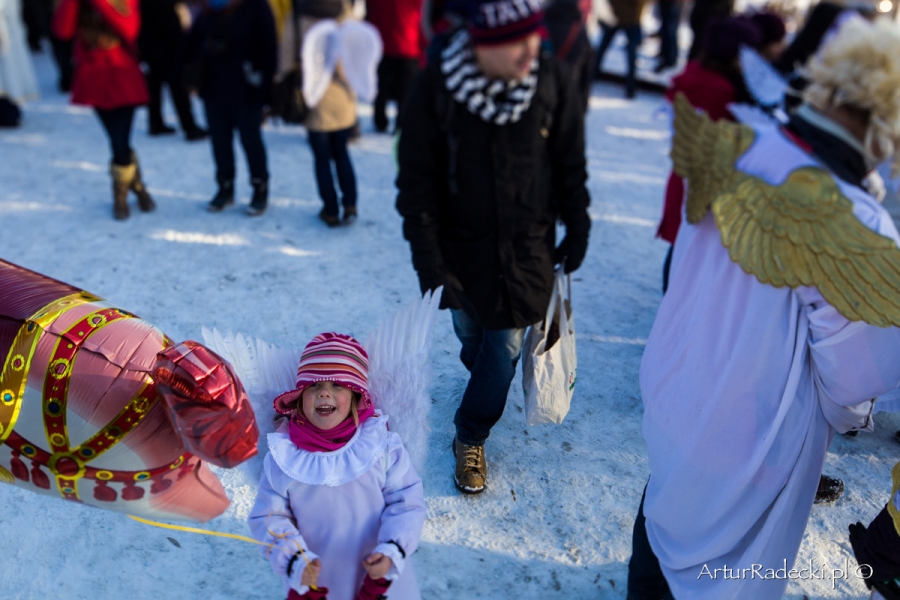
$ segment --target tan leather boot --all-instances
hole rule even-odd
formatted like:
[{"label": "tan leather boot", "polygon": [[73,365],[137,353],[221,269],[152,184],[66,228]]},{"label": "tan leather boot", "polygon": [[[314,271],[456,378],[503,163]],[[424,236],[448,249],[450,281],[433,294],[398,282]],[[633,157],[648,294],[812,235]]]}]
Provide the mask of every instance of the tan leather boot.
[{"label": "tan leather boot", "polygon": [[122,220],[127,219],[130,215],[127,199],[129,192],[136,174],[136,163],[125,166],[110,163],[110,172],[112,177],[113,197],[114,202],[113,209],[113,215],[116,220]]},{"label": "tan leather boot", "polygon": [[149,194],[143,182],[139,162],[135,153],[131,152],[132,163],[136,169],[134,178],[130,188],[137,196],[139,209],[144,212],[152,212],[156,209],[156,205],[152,198]]},{"label": "tan leather boot", "polygon": [[458,490],[465,494],[477,494],[483,492],[486,481],[487,471],[486,460],[484,454],[484,446],[465,445],[454,437],[453,446],[454,455],[456,459],[456,465],[454,477],[454,483]]}]

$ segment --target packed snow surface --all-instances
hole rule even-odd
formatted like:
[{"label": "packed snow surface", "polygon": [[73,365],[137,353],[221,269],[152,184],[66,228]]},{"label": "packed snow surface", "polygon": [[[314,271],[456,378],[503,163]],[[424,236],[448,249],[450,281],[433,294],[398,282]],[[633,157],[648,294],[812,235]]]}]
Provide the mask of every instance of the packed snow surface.
[{"label": "packed snow surface", "polygon": [[[179,137],[148,138],[145,111],[138,111],[133,143],[159,208],[153,215],[134,212],[127,222],[112,221],[107,142],[92,111],[71,105],[54,88],[55,74],[45,54],[36,61],[45,99],[27,105],[22,129],[0,131],[0,258],[87,289],[161,327],[173,340],[200,339],[202,326],[254,336],[281,347],[303,346],[316,333],[333,330],[364,338],[382,320],[418,296],[418,286],[395,209],[393,138],[372,133],[369,116],[363,116],[364,138],[351,149],[360,185],[360,220],[350,228],[328,229],[315,218],[320,207],[304,130],[280,125],[265,128],[271,178],[271,208],[262,218],[248,218],[242,211],[250,192],[242,152],[238,151],[238,207],[210,215],[204,209],[214,190],[213,166],[208,142],[188,144]],[[505,414],[486,445],[490,476],[485,494],[463,497],[452,486],[452,418],[467,379],[447,312],[439,313],[431,355],[433,368],[430,452],[422,474],[429,510],[419,551],[413,556],[424,598],[624,598],[633,521],[649,471],[642,435],[638,367],[660,298],[660,272],[667,245],[653,238],[669,167],[667,122],[654,116],[661,98],[645,95],[633,102],[621,100],[621,88],[597,86],[587,122],[593,227],[588,255],[573,281],[579,359],[578,384],[571,411],[562,426],[527,427],[519,375],[515,380]],[[8,555],[0,570],[0,599],[283,599],[282,587],[255,546],[238,541],[153,528],[116,514],[2,485],[0,540]],[[893,413],[876,415],[877,432],[852,438],[837,437],[827,457],[825,472],[843,478],[848,491],[832,506],[814,507],[797,561],[798,568],[852,569],[855,565],[847,537],[848,523],[871,520],[889,498],[890,469],[900,456],[900,446],[892,438],[900,423]],[[234,504],[207,529],[247,535],[245,521],[256,491],[239,473],[218,471]],[[863,598],[866,587],[852,575],[833,581],[821,578],[791,581],[788,598]]]}]

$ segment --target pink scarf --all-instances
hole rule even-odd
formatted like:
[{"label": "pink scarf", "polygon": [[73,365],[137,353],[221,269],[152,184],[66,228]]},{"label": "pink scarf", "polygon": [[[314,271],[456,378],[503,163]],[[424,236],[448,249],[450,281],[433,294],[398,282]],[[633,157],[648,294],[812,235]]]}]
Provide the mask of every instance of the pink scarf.
[{"label": "pink scarf", "polygon": [[[329,452],[337,450],[344,446],[353,436],[358,428],[351,415],[337,426],[329,430],[322,430],[312,425],[302,414],[292,417],[289,424],[289,433],[291,441],[299,448],[311,452]],[[361,425],[364,420],[374,415],[374,408],[371,404],[357,415]]]}]

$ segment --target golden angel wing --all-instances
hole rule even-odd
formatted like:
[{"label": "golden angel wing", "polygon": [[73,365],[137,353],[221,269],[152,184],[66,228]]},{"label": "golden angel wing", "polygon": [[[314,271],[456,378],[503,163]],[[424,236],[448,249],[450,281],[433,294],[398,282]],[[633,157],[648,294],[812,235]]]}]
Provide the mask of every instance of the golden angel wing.
[{"label": "golden angel wing", "polygon": [[706,115],[697,112],[683,94],[679,93],[674,98],[674,134],[671,153],[674,172],[687,180],[687,218],[690,223],[697,223],[702,220],[716,197],[730,186],[735,172],[735,162],[752,144],[755,134],[752,128],[725,121],[714,122]]},{"label": "golden angel wing", "polygon": [[793,171],[782,186],[772,186],[756,177],[737,172],[734,187],[716,198],[712,208],[722,239],[733,261],[764,283],[779,287],[815,286],[829,303],[848,319],[855,321],[861,320],[877,326],[900,326],[900,251],[892,240],[869,229],[854,216],[852,202],[846,198],[828,173],[816,167],[805,167]]}]

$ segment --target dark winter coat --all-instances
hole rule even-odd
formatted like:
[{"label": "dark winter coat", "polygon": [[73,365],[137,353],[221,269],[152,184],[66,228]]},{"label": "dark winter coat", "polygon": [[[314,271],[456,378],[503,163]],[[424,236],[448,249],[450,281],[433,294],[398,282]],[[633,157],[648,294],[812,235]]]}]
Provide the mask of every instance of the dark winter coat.
[{"label": "dark winter coat", "polygon": [[530,107],[518,122],[503,126],[486,123],[455,102],[445,90],[439,62],[434,60],[416,78],[404,106],[402,130],[398,150],[399,168],[397,209],[404,218],[404,234],[411,246],[413,263],[424,290],[455,278],[462,289],[446,305],[471,311],[486,329],[523,328],[543,319],[551,293],[554,269],[555,227],[558,216],[566,224],[566,234],[587,243],[589,226],[583,115],[572,79],[554,57],[546,53],[541,55],[538,88]]},{"label": "dark winter coat", "polygon": [[277,41],[274,18],[267,0],[234,0],[222,10],[207,10],[198,17],[186,38],[180,62],[183,66],[196,59],[200,61],[199,93],[205,102],[229,103],[233,105],[265,105],[271,102],[273,80],[277,64]]},{"label": "dark winter coat", "polygon": [[175,8],[176,0],[140,0],[141,29],[138,41],[141,59],[154,69],[159,69],[168,74],[176,61],[181,42],[184,36],[180,20]]}]

